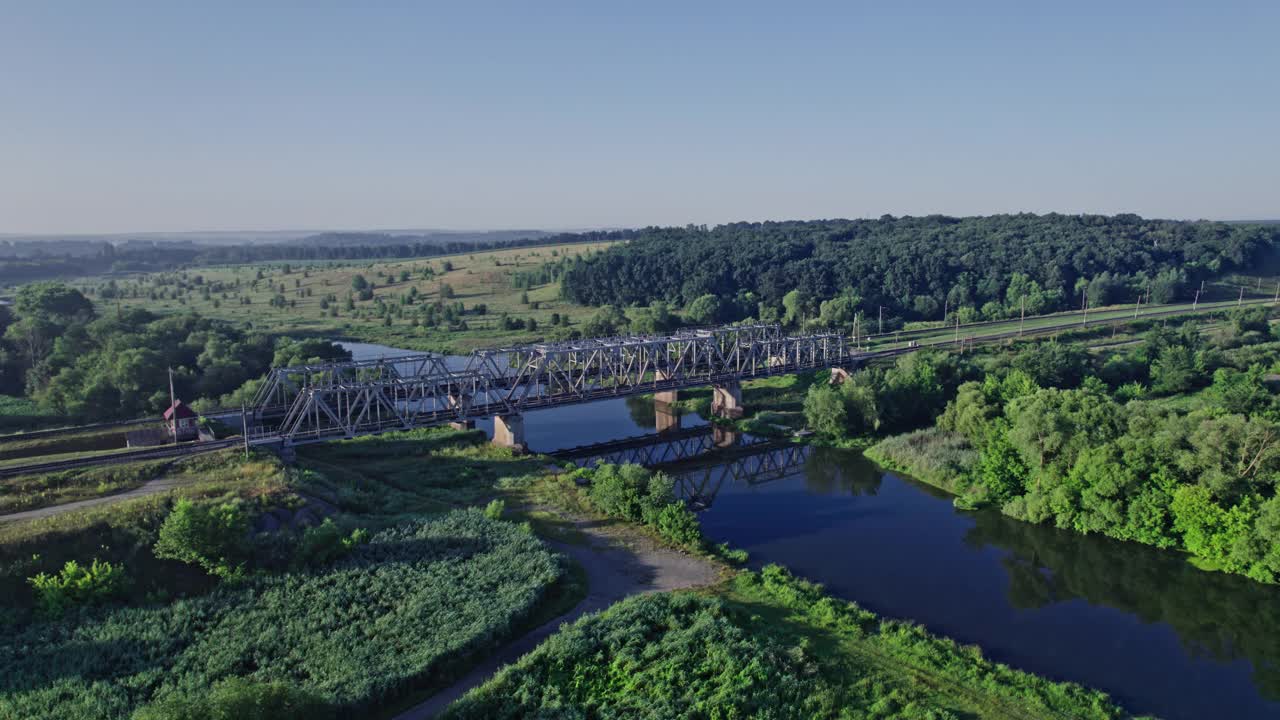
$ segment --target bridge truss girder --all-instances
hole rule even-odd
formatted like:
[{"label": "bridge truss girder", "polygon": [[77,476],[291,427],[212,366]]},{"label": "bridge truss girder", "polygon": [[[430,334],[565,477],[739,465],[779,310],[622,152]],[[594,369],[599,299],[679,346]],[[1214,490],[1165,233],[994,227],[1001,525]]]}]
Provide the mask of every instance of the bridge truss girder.
[{"label": "bridge truss girder", "polygon": [[377,360],[274,370],[255,403],[255,419],[280,413],[281,404],[288,402],[277,437],[289,444],[418,427],[637,394],[705,385],[729,385],[746,379],[846,365],[856,359],[839,334],[825,333],[787,337],[774,325],[748,325],[659,336],[626,337],[549,343],[472,353],[463,369],[451,369],[443,356],[427,354]]}]

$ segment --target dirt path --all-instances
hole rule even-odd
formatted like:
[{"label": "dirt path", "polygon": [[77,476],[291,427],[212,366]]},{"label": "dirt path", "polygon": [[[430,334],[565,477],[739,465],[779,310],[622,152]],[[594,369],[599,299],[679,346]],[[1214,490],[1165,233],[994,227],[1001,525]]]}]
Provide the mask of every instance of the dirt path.
[{"label": "dirt path", "polygon": [[548,542],[553,548],[577,561],[584,568],[588,583],[588,595],[576,607],[502,648],[451,686],[440,691],[424,702],[397,716],[396,720],[424,720],[434,717],[466,692],[488,680],[500,668],[517,660],[559,629],[562,624],[571,622],[588,613],[599,611],[620,600],[632,595],[702,586],[714,583],[719,577],[719,568],[706,560],[661,547],[646,539],[628,538],[625,543],[604,532],[591,521],[579,521],[574,524],[589,540],[583,545]]},{"label": "dirt path", "polygon": [[159,478],[152,480],[137,488],[120,493],[8,514],[0,516],[0,522],[39,519],[96,506],[108,504],[165,492],[176,488],[190,481],[172,478]]}]

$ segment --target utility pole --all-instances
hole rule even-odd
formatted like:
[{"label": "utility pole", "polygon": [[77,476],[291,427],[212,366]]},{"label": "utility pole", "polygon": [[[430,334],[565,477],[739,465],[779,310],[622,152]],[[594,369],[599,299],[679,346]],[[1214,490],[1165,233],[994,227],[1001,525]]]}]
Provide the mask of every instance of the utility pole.
[{"label": "utility pole", "polygon": [[1240,286],[1240,291],[1238,299],[1238,305],[1239,307],[1242,303],[1244,290],[1244,285]]},{"label": "utility pole", "polygon": [[884,306],[880,305],[879,308],[879,317],[878,334],[883,334],[883,312]]},{"label": "utility pole", "polygon": [[247,424],[247,414],[245,405],[242,402],[242,430],[245,459],[248,460],[249,454],[249,428]]},{"label": "utility pole", "polygon": [[176,446],[178,443],[176,401],[171,366],[167,368],[169,385],[170,401],[170,413],[171,417],[169,421],[174,443]]},{"label": "utility pole", "polygon": [[960,334],[959,329],[960,325],[959,321],[959,317],[957,314],[955,325],[955,341],[958,346],[960,342]]},{"label": "utility pole", "polygon": [[949,295],[944,298],[944,316],[942,320],[945,326],[948,313],[949,301]]},{"label": "utility pole", "polygon": [[1278,282],[1275,297],[1272,304],[1280,303],[1280,282]]},{"label": "utility pole", "polygon": [[1083,319],[1082,324],[1087,324],[1087,287],[1082,290],[1082,305]]},{"label": "utility pole", "polygon": [[1025,295],[1023,295],[1020,300],[1020,316],[1019,337],[1023,336],[1023,332],[1025,321]]},{"label": "utility pole", "polygon": [[1198,299],[1201,291],[1196,291],[1195,295],[1193,299],[1193,311],[1195,311],[1198,305]]},{"label": "utility pole", "polygon": [[1134,316],[1135,320],[1138,317],[1141,303],[1142,301],[1142,297],[1140,294],[1135,306]]}]

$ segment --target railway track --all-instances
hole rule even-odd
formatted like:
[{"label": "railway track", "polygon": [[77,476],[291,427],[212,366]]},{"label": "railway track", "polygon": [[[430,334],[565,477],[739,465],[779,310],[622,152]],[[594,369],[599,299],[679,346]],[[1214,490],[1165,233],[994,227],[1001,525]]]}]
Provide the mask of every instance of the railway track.
[{"label": "railway track", "polygon": [[229,439],[183,445],[149,448],[106,455],[29,464],[0,467],[0,478],[28,474],[56,472],[87,467],[121,464],[155,459],[176,458],[209,452],[239,445],[244,441],[240,438]]},{"label": "railway track", "polygon": [[[0,467],[0,478],[26,474],[55,472],[86,467],[128,463],[146,460],[182,457],[222,449],[243,443],[242,437],[216,441],[143,449],[100,456]],[[1153,309],[1134,317],[1111,317],[1086,324],[1074,318],[1050,325],[1041,325],[1023,330],[1016,327],[1000,332],[977,335],[960,335],[959,346],[985,344],[1030,336],[1041,336],[1072,329],[1129,324],[1153,319],[1205,314],[1232,309],[1226,306],[1193,310],[1183,306],[1162,310]],[[950,337],[935,337],[898,347],[863,352],[850,359],[862,363],[891,358],[929,348],[944,348],[957,346],[957,340]],[[30,439],[119,427],[126,427],[161,422],[159,418],[141,419],[46,430],[0,437],[0,446],[7,440]],[[1248,300],[1238,304],[1243,307],[1274,304],[1272,300]],[[917,333],[937,333],[938,329],[901,333],[906,339]],[[967,326],[971,330],[980,330],[991,325],[983,323]],[[253,444],[258,445],[271,437],[253,439]],[[887,334],[878,337],[887,339]]]}]

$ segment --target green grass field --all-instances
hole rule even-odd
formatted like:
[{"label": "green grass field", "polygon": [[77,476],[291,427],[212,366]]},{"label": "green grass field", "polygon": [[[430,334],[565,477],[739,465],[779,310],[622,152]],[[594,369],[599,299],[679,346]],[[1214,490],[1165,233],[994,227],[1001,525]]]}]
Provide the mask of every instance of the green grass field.
[{"label": "green grass field", "polygon": [[[291,263],[198,267],[176,272],[137,274],[124,277],[87,277],[73,283],[91,296],[103,314],[118,308],[141,307],[161,314],[191,312],[285,335],[350,339],[412,349],[464,353],[476,348],[529,342],[547,336],[553,314],[567,315],[571,324],[579,324],[597,311],[561,300],[559,282],[537,284],[525,291],[514,284],[517,276],[569,257],[590,255],[607,247],[610,243],[579,243],[492,251],[414,259]],[[462,302],[469,312],[478,304],[486,305],[485,315],[465,313],[466,331],[414,325],[420,306],[439,300],[448,303]],[[346,301],[357,273],[376,286],[371,300],[355,300],[352,311]],[[514,318],[536,320],[539,330],[503,330],[500,320],[504,312]],[[393,317],[390,324],[374,313],[379,300],[401,309],[402,317]],[[112,279],[124,297],[104,299],[99,291]],[[401,306],[401,299],[417,291],[413,306]],[[220,286],[226,290],[206,295],[203,289]],[[286,301],[282,306],[271,301],[279,295]]]}]

